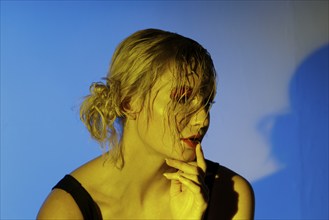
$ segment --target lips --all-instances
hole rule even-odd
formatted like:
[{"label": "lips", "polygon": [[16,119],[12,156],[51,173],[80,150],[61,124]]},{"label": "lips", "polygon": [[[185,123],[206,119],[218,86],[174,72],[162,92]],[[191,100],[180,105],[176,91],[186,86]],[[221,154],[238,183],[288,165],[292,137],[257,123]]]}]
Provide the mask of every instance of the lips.
[{"label": "lips", "polygon": [[201,142],[202,138],[202,136],[198,134],[199,135],[193,135],[189,137],[185,138],[181,138],[182,141],[187,144],[187,146],[191,147],[192,148],[196,148],[197,144],[199,144]]}]

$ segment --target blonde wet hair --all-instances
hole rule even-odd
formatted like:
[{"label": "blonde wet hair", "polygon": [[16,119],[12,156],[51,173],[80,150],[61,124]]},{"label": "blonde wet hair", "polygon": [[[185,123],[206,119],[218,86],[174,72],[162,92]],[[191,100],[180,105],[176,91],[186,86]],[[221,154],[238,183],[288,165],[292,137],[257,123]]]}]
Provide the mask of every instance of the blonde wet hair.
[{"label": "blonde wet hair", "polygon": [[[208,110],[210,104],[214,98],[216,91],[216,72],[210,55],[200,44],[193,40],[185,37],[178,34],[156,29],[148,29],[138,31],[128,37],[119,44],[114,53],[111,62],[109,71],[105,83],[99,82],[91,84],[90,93],[84,100],[80,108],[80,118],[89,130],[91,137],[100,143],[105,152],[108,147],[114,154],[114,160],[123,162],[122,149],[120,143],[122,133],[127,115],[127,110],[131,101],[132,97],[141,101],[140,110],[146,105],[150,114],[152,110],[151,106],[152,100],[149,99],[150,93],[157,79],[168,69],[174,74],[175,79],[171,84],[174,89],[185,91],[186,87],[190,89],[188,97],[185,93],[179,92],[173,95],[171,103],[167,106],[168,116],[168,121],[174,120],[178,124],[187,124],[191,116],[201,108],[206,106]],[[192,101],[199,94],[204,100],[197,105],[191,105]],[[200,78],[199,83],[189,80],[188,75],[193,74]],[[170,126],[174,134],[178,134],[178,126]],[[176,117],[181,114],[185,117]],[[185,105],[182,109],[182,101]]]}]

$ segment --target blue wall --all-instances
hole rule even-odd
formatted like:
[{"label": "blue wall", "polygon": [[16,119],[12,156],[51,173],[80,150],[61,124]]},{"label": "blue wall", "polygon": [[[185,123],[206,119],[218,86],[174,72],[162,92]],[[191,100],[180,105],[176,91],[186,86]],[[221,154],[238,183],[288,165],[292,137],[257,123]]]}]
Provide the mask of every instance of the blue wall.
[{"label": "blue wall", "polygon": [[[329,73],[328,64],[329,45],[326,45],[317,50],[306,58],[298,67],[289,84],[291,110],[285,114],[271,115],[262,119],[259,125],[259,130],[262,131],[266,123],[275,122],[268,137],[272,147],[272,152],[282,161],[287,165],[280,171],[264,179],[254,183],[255,189],[263,194],[257,205],[258,212],[260,216],[281,219],[324,219],[328,218],[328,209],[326,206],[328,203],[328,92],[328,77]],[[273,206],[269,205],[269,200],[276,201]]]},{"label": "blue wall", "polygon": [[328,33],[328,1],[135,1],[1,1],[1,213],[1,219],[33,219],[51,188],[62,176],[101,153],[99,146],[92,141],[79,119],[79,104],[88,91],[91,82],[98,81],[106,74],[110,58],[117,44],[125,37],[137,30],[152,27],[177,32],[197,40],[210,51],[219,74],[219,91],[212,112],[211,126],[203,144],[204,151],[207,157],[233,169],[251,181],[256,194],[256,219],[328,219]]}]

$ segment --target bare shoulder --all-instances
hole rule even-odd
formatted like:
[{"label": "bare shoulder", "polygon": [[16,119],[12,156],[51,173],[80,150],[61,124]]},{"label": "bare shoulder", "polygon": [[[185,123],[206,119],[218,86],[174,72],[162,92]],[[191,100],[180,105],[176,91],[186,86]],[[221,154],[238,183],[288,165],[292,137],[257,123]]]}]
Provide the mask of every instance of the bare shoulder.
[{"label": "bare shoulder", "polygon": [[228,168],[224,166],[219,165],[216,163],[209,161],[207,165],[212,168],[212,175],[215,176],[210,186],[211,188],[211,195],[209,203],[209,213],[210,219],[253,219],[254,215],[254,195],[252,187],[250,183],[244,178],[240,175]]},{"label": "bare shoulder", "polygon": [[70,194],[60,189],[54,189],[49,195],[46,199],[41,208],[38,214],[37,219],[83,219],[83,217],[78,206]]},{"label": "bare shoulder", "polygon": [[239,175],[238,175],[233,176],[234,189],[236,193],[237,191],[238,197],[238,205],[237,203],[238,210],[236,214],[233,219],[253,219],[254,215],[254,202],[255,204],[254,197],[254,193],[252,188],[250,184],[246,179]]},{"label": "bare shoulder", "polygon": [[[62,189],[54,188],[44,202],[38,213],[37,219],[83,219],[83,216],[77,204],[71,194]],[[89,192],[87,193],[93,192],[90,189],[90,185],[94,184],[99,178],[101,172],[96,172],[104,167],[102,167],[103,161],[102,156],[99,156],[84,164],[72,172],[70,175],[74,177],[78,182],[82,184],[84,188]]]}]

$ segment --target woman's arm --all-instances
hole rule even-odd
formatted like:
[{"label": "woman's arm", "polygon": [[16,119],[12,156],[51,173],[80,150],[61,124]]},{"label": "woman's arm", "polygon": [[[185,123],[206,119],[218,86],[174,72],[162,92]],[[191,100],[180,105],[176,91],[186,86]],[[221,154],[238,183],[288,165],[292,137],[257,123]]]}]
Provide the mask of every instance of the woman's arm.
[{"label": "woman's arm", "polygon": [[54,189],[49,195],[43,204],[38,214],[37,219],[83,219],[83,217],[78,206],[70,194],[60,189]]}]

